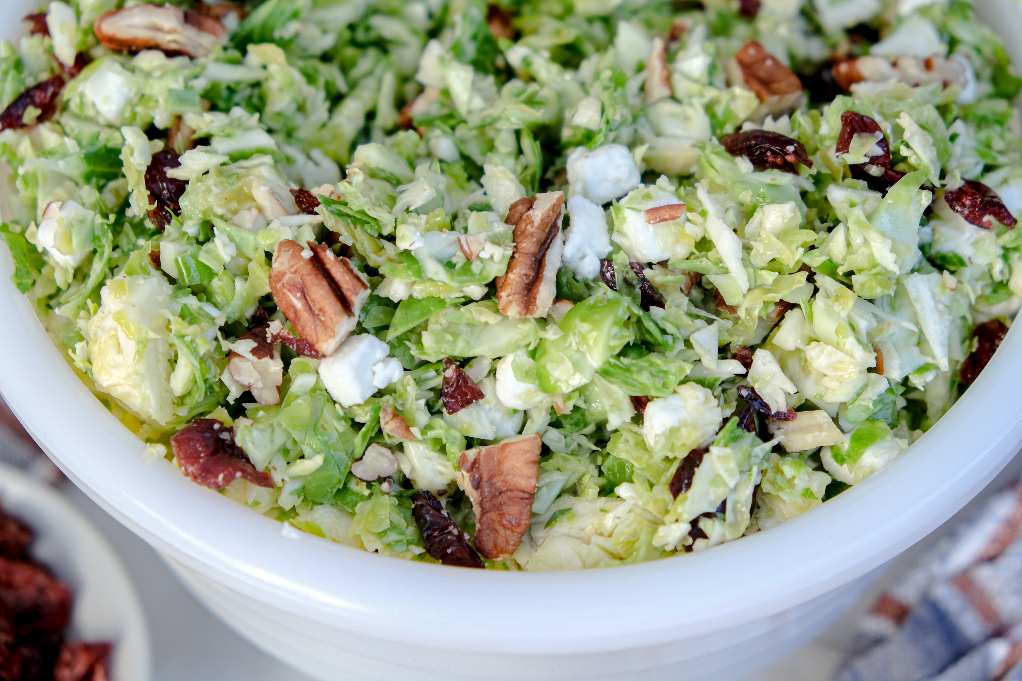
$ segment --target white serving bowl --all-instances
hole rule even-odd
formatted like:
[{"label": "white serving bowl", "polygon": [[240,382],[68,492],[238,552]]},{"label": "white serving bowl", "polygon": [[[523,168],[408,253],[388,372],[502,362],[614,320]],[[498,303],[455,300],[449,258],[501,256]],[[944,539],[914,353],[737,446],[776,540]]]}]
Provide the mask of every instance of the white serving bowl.
[{"label": "white serving bowl", "polygon": [[[1022,413],[1014,393],[1022,384],[1022,333],[1013,328],[982,376],[948,415],[886,470],[809,513],[776,528],[708,551],[629,567],[574,573],[491,573],[385,559],[289,529],[187,480],[167,462],[146,463],[142,444],[112,417],[73,373],[36,320],[31,305],[9,282],[12,265],[6,250],[0,257],[0,313],[8,330],[0,336],[0,391],[37,441],[77,485],[115,517],[162,552],[197,598],[254,644],[315,678],[520,679],[674,679],[726,681],[755,671],[812,637],[843,613],[868,582],[870,573],[936,528],[976,495],[1014,455],[1022,438]],[[977,0],[984,17],[1003,36],[1016,63],[1022,64],[1022,17],[1011,0]],[[13,36],[19,18],[37,6],[32,0],[5,0],[0,7],[2,33]]]},{"label": "white serving bowl", "polygon": [[151,665],[150,639],[143,611],[130,581],[114,552],[93,526],[60,494],[45,484],[11,467],[0,464],[0,503],[6,511],[30,524],[37,534],[31,550],[32,557],[44,564],[72,588],[75,598],[69,633],[70,639],[94,642],[108,641],[114,644],[110,670],[112,681],[149,681]]}]

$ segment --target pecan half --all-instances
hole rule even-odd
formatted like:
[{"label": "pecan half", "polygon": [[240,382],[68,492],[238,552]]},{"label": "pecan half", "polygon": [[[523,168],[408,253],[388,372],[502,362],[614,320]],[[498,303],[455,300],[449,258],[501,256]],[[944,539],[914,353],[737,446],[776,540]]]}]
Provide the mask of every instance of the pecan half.
[{"label": "pecan half", "polygon": [[483,568],[484,564],[469,542],[468,537],[447,513],[433,494],[428,491],[418,491],[412,497],[412,514],[421,533],[426,550],[429,555],[444,565],[473,568]]},{"label": "pecan half", "polygon": [[951,208],[971,224],[987,229],[993,229],[995,219],[1009,229],[1013,229],[1018,222],[995,192],[982,183],[970,180],[964,180],[962,186],[956,189],[945,191],[944,199]]},{"label": "pecan half", "polygon": [[399,461],[389,449],[373,442],[366,450],[361,459],[353,463],[350,470],[354,476],[364,481],[373,481],[393,475],[399,468]]},{"label": "pecan half", "polygon": [[504,38],[508,40],[514,40],[513,15],[496,4],[488,4],[486,20],[491,32],[496,39]]},{"label": "pecan half", "polygon": [[[18,129],[31,127],[51,119],[57,111],[59,96],[63,90],[66,80],[61,76],[54,76],[27,89],[6,107],[0,115],[0,131],[11,129]],[[39,112],[35,117],[29,120],[24,119],[30,108]]]},{"label": "pecan half", "polygon": [[290,190],[297,206],[304,214],[311,215],[317,215],[317,209],[321,204],[318,198],[307,189],[303,188],[299,188]]},{"label": "pecan half", "polygon": [[181,214],[180,199],[187,188],[188,181],[168,177],[167,171],[180,166],[179,154],[171,149],[164,149],[152,155],[152,160],[145,173],[145,182],[148,193],[149,204],[155,206],[147,212],[149,219],[161,232],[173,221],[173,216],[177,216]]},{"label": "pecan half", "polygon": [[460,487],[470,498],[476,518],[475,546],[482,555],[493,560],[500,560],[514,553],[530,524],[532,506],[538,482],[538,466],[542,443],[537,433],[507,439],[498,444],[465,451],[459,456],[457,480]]},{"label": "pecan half", "polygon": [[660,36],[653,39],[651,50],[646,62],[646,80],[644,84],[644,98],[647,103],[653,103],[671,97],[673,93],[670,80],[671,72],[667,64],[665,41]]},{"label": "pecan half", "polygon": [[680,494],[687,493],[691,487],[696,471],[701,463],[707,451],[705,448],[699,448],[691,451],[683,458],[669,485],[669,490],[673,498],[677,498]]},{"label": "pecan half", "polygon": [[232,377],[240,384],[248,388],[252,395],[259,404],[266,406],[278,404],[280,400],[279,390],[283,379],[283,364],[280,354],[279,347],[275,347],[268,339],[268,328],[264,326],[251,330],[234,343],[228,361],[228,369]]},{"label": "pecan half", "polygon": [[553,302],[557,275],[563,249],[561,230],[565,198],[563,192],[551,192],[537,195],[533,207],[520,218],[513,230],[514,248],[505,275],[496,280],[498,307],[503,314],[516,318],[545,316]]},{"label": "pecan half", "polygon": [[419,428],[410,427],[404,417],[397,413],[388,406],[384,406],[381,410],[380,417],[381,429],[384,433],[403,440],[418,440],[421,436],[421,432]]},{"label": "pecan half", "polygon": [[1008,327],[998,319],[994,319],[977,326],[973,333],[973,337],[977,339],[977,347],[963,362],[960,369],[960,375],[963,383],[970,383],[974,382],[993,356],[1008,331]]},{"label": "pecan half", "polygon": [[225,42],[228,32],[221,22],[214,18],[196,12],[183,10],[172,5],[141,4],[133,7],[105,12],[95,22],[94,31],[97,38],[104,47],[116,51],[136,52],[149,49],[159,50],[170,56],[183,55],[194,57],[204,57]]},{"label": "pecan half", "polygon": [[292,324],[300,336],[308,341],[321,355],[330,356],[356,327],[361,309],[371,292],[364,276],[345,258],[335,256],[327,246],[310,242],[308,251],[292,240],[281,240],[275,252],[269,280],[271,291],[278,308]]},{"label": "pecan half", "polygon": [[[281,322],[274,320],[267,323],[267,341],[271,343],[281,343],[288,347],[299,355],[315,359],[322,359],[326,356],[317,351],[307,340],[294,336]],[[256,319],[256,315],[253,315],[253,323],[258,323]]]},{"label": "pecan half", "polygon": [[760,129],[753,129],[733,133],[722,138],[721,143],[732,156],[744,156],[757,168],[766,169],[771,168],[798,175],[797,163],[811,168],[813,164],[801,142],[782,134]]},{"label": "pecan half", "polygon": [[877,155],[869,157],[873,165],[889,169],[892,160],[887,139],[881,127],[876,120],[868,116],[852,111],[844,111],[841,117],[842,126],[835,149],[838,154],[844,154],[849,152],[850,146],[856,134],[876,135],[878,132],[880,136],[874,143],[881,153]]},{"label": "pecan half", "polygon": [[223,489],[236,479],[241,478],[261,487],[270,488],[274,486],[271,476],[267,473],[256,470],[246,454],[234,441],[233,430],[216,419],[195,419],[170,439],[172,450],[179,467],[186,476],[199,484],[215,490]]},{"label": "pecan half", "polygon": [[107,681],[108,677],[107,667],[112,650],[112,645],[108,643],[88,643],[80,642],[65,642],[61,647],[53,671],[53,681]]},{"label": "pecan half", "polygon": [[504,221],[507,225],[516,226],[523,216],[527,213],[531,211],[535,202],[532,198],[525,197],[517,200],[510,205],[509,211]]},{"label": "pecan half", "polygon": [[482,400],[485,396],[483,392],[475,382],[469,377],[465,371],[449,358],[444,359],[445,368],[443,379],[441,395],[445,409],[448,414],[454,414],[477,401]]}]

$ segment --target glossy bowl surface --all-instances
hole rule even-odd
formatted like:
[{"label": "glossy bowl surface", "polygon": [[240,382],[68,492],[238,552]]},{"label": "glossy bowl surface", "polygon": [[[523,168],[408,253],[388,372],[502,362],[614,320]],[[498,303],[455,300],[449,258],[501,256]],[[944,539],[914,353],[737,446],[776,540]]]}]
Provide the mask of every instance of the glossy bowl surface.
[{"label": "glossy bowl surface", "polygon": [[[417,670],[419,678],[562,679],[626,678],[643,669],[643,678],[732,679],[765,664],[812,635],[841,614],[872,572],[939,526],[981,490],[1014,455],[1022,438],[1022,413],[1016,396],[1022,383],[1022,331],[1013,328],[986,370],[948,415],[884,471],[816,509],[777,528],[707,551],[639,565],[598,571],[541,574],[479,572],[382,558],[286,528],[187,480],[167,462],[146,463],[142,444],[90,394],[47,338],[29,303],[8,281],[13,267],[6,249],[0,248],[0,313],[8,328],[0,337],[0,391],[35,438],[71,479],[111,514],[165,554],[194,593],[234,628],[279,658],[319,678],[391,678]],[[1002,35],[1016,64],[1022,64],[1022,13],[1011,0],[976,0],[982,17]],[[0,2],[0,33],[12,36],[19,19],[37,5],[30,0]]]},{"label": "glossy bowl surface", "polygon": [[70,630],[71,639],[91,641],[108,641],[114,644],[111,668],[111,681],[149,681],[151,665],[150,639],[143,611],[131,582],[115,554],[103,537],[65,498],[52,488],[12,467],[0,464],[0,500],[5,510],[29,523],[37,532],[31,555],[46,565],[75,592],[75,601]]}]

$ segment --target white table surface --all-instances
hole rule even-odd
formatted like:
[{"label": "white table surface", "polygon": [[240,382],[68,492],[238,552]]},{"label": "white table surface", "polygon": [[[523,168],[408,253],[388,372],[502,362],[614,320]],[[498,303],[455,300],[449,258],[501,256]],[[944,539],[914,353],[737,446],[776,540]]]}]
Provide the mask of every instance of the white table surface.
[{"label": "white table surface", "polygon": [[[148,619],[153,643],[153,681],[312,681],[256,649],[220,622],[192,597],[177,581],[154,550],[107,514],[70,483],[65,482],[60,489],[109,541],[122,560],[137,589]],[[811,643],[748,681],[827,681],[840,661],[844,642],[848,641],[859,615],[869,607],[887,580],[882,578],[853,611]],[[949,522],[973,512],[994,489],[1002,487],[1017,476],[1022,468],[1022,456],[1018,456],[988,489]],[[945,528],[942,528],[895,561],[889,572],[894,572],[924,546],[935,540]]]}]

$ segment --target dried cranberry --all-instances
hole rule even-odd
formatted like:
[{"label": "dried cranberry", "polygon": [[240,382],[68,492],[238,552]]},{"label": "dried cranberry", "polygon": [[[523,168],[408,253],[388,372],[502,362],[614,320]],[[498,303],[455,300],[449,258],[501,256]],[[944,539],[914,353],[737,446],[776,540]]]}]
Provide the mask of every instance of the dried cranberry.
[{"label": "dried cranberry", "polygon": [[723,296],[719,290],[714,290],[714,297],[715,303],[719,311],[734,315],[738,314],[738,308],[727,303]]},{"label": "dried cranberry", "polygon": [[959,189],[947,190],[944,197],[949,206],[971,224],[987,229],[992,229],[994,219],[1009,229],[1013,229],[1017,223],[1016,219],[997,195],[990,188],[983,184],[972,180],[965,180]]},{"label": "dried cranberry", "polygon": [[[905,174],[888,168],[882,168],[878,166],[866,167],[870,164],[859,164],[850,166],[851,176],[856,179],[865,181],[869,189],[885,194],[899,181],[905,176]],[[923,185],[922,189],[933,190],[929,185]]]},{"label": "dried cranberry", "polygon": [[856,134],[867,134],[874,135],[880,132],[880,138],[874,143],[881,151],[880,155],[870,157],[870,164],[884,168],[889,168],[892,160],[887,139],[882,129],[875,119],[853,111],[845,111],[841,116],[842,126],[838,139],[836,149],[838,154],[848,153],[853,139]]},{"label": "dried cranberry", "polygon": [[412,513],[423,539],[425,547],[430,556],[445,565],[475,568],[483,568],[484,564],[470,543],[468,537],[445,511],[440,503],[430,491],[419,491],[412,495]]},{"label": "dried cranberry", "polygon": [[46,13],[34,13],[24,17],[23,21],[31,24],[30,31],[30,35],[38,35],[49,36],[49,30],[46,21]]},{"label": "dried cranberry", "polygon": [[155,269],[162,269],[161,253],[159,249],[154,249],[150,251],[148,258],[151,264]]},{"label": "dried cranberry", "polygon": [[[54,76],[27,89],[6,108],[0,115],[0,131],[10,129],[19,129],[33,126],[46,121],[53,117],[57,110],[58,98],[64,87],[65,83],[63,76]],[[39,115],[31,122],[27,123],[24,119],[25,112],[31,107],[40,111]]]},{"label": "dried cranberry", "polygon": [[321,204],[318,198],[305,188],[290,189],[290,191],[299,209],[304,213],[310,215],[318,215],[316,210]]},{"label": "dried cranberry", "polygon": [[644,417],[644,412],[646,408],[651,400],[648,396],[631,396],[630,400],[634,409],[640,415],[640,419]]},{"label": "dried cranberry", "polygon": [[513,15],[496,4],[489,4],[487,10],[487,15],[486,19],[491,32],[496,39],[504,38],[510,40],[514,39]]},{"label": "dried cranberry", "polygon": [[4,514],[0,508],[0,555],[12,558],[22,558],[26,556],[28,549],[34,538],[34,532],[31,527],[17,518]]},{"label": "dried cranberry", "polygon": [[753,360],[753,351],[747,347],[739,347],[741,348],[734,349],[732,353],[733,359],[736,359],[744,367],[746,371],[750,371]]},{"label": "dried cranberry", "polygon": [[80,52],[76,56],[74,63],[70,66],[67,66],[61,63],[61,68],[64,74],[69,80],[77,77],[91,61],[87,54]]},{"label": "dried cranberry", "polygon": [[722,138],[721,143],[732,156],[745,156],[756,168],[767,169],[771,168],[798,175],[797,163],[811,168],[813,164],[804,147],[799,141],[779,133],[757,129],[733,133]]},{"label": "dried cranberry", "polygon": [[295,336],[285,327],[276,323],[272,323],[272,327],[267,329],[267,341],[272,343],[281,342],[299,355],[315,359],[323,359],[325,356],[316,350],[314,346],[307,340]]},{"label": "dried cranberry", "polygon": [[973,383],[986,366],[998,348],[1008,331],[1008,327],[998,319],[994,319],[977,326],[973,333],[973,337],[977,338],[977,347],[966,359],[962,364],[960,370],[961,379],[963,383]]},{"label": "dried cranberry", "polygon": [[752,19],[757,16],[761,8],[761,0],[739,0],[739,11],[742,16]]},{"label": "dried cranberry", "polygon": [[742,429],[753,434],[757,432],[757,425],[755,417],[756,411],[751,404],[746,403],[736,414],[738,428]]},{"label": "dried cranberry", "polygon": [[600,261],[600,269],[601,279],[607,287],[615,291],[617,290],[616,273],[613,261],[609,259],[604,259]]},{"label": "dried cranberry", "polygon": [[95,643],[75,642],[64,644],[60,649],[54,668],[53,681],[108,681],[107,666],[112,649],[111,643]]},{"label": "dried cranberry", "polygon": [[640,290],[640,304],[643,309],[647,311],[652,307],[664,308],[665,304],[659,293],[645,275],[643,266],[637,262],[630,262],[630,267],[637,277]]},{"label": "dried cranberry", "polygon": [[187,188],[187,181],[168,177],[167,170],[181,166],[178,153],[168,148],[152,155],[152,160],[145,173],[145,180],[150,205],[156,204],[148,213],[150,220],[160,231],[164,230],[181,211],[179,200]]},{"label": "dried cranberry", "polygon": [[232,430],[216,419],[195,419],[171,438],[172,449],[178,464],[184,474],[195,482],[215,490],[221,490],[236,479],[242,478],[262,487],[270,488],[274,487],[271,475],[256,470],[244,451],[235,444]]},{"label": "dried cranberry", "polygon": [[699,448],[688,453],[682,460],[669,485],[669,491],[675,499],[681,494],[686,493],[690,489],[697,469],[701,463],[707,451],[705,448]]},{"label": "dried cranberry", "polygon": [[44,566],[27,561],[8,558],[0,556],[0,608],[8,611],[13,615],[19,639],[44,634],[61,634],[66,627],[70,616],[73,597],[69,587],[51,575]]},{"label": "dried cranberry", "polygon": [[740,398],[744,400],[758,412],[776,420],[790,421],[796,418],[795,412],[789,409],[783,412],[774,412],[767,403],[758,393],[755,389],[750,386],[742,385],[737,387],[737,393]]},{"label": "dried cranberry", "polygon": [[476,383],[469,377],[465,371],[449,358],[444,359],[445,368],[443,379],[441,396],[447,414],[453,414],[478,401],[484,399],[485,395]]}]

